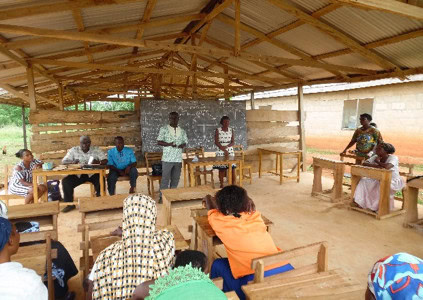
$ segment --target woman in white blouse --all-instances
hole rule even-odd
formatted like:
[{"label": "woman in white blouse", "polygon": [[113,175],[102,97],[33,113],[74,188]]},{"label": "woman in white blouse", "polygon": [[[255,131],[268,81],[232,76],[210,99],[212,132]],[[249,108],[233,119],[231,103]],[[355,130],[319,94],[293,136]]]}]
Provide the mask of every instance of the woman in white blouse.
[{"label": "woman in white blouse", "polygon": [[[395,149],[392,144],[382,142],[378,144],[375,150],[376,154],[364,162],[363,165],[371,167],[392,170],[391,190],[390,197],[390,210],[394,209],[394,196],[396,191],[400,190],[404,187],[404,183],[399,173],[399,164],[398,157],[394,155]],[[379,207],[380,189],[380,182],[374,179],[363,177],[357,186],[354,196],[354,202],[358,204],[360,207],[374,211],[377,211]]]}]

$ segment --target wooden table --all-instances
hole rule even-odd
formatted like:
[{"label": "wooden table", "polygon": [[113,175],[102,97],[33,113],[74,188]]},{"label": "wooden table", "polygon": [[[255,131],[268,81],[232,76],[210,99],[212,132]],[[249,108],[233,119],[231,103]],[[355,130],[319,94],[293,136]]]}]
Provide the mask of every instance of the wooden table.
[{"label": "wooden table", "polygon": [[418,178],[411,181],[407,183],[407,186],[404,193],[405,207],[406,212],[405,216],[404,223],[403,222],[404,227],[412,227],[417,229],[423,231],[423,219],[418,219],[418,208],[417,204],[419,192],[419,189],[423,189],[423,178]]},{"label": "wooden table", "polygon": [[202,207],[202,200],[207,194],[214,195],[216,191],[211,187],[207,185],[191,187],[184,188],[168,189],[162,190],[162,195],[163,205],[165,217],[165,225],[171,225],[171,210],[172,206],[183,207]]},{"label": "wooden table", "polygon": [[[342,201],[343,197],[343,179],[345,167],[344,163],[341,161],[333,160],[322,158],[313,157],[313,172],[314,174],[312,190],[312,196],[318,195],[323,196],[329,196],[332,202],[337,202]],[[324,194],[322,190],[322,173],[323,169],[328,169],[333,171],[334,175],[334,184],[330,195]]]},{"label": "wooden table", "polygon": [[[271,280],[260,283],[247,284],[242,287],[247,299],[251,300],[260,299],[317,299],[334,300],[343,299],[348,300],[359,299],[363,299],[366,289],[363,285],[348,278],[346,274],[341,270],[331,270],[329,271],[293,277],[288,277],[276,279],[272,279],[272,276],[267,278]],[[287,274],[284,273],[273,276],[279,277],[278,275]]]},{"label": "wooden table", "polygon": [[[363,163],[367,158],[367,157],[360,156],[352,154],[341,153],[340,156],[340,161],[344,162],[346,164],[347,165],[362,165]],[[345,162],[344,161],[345,158],[350,158],[355,160],[355,163],[347,162]]]},{"label": "wooden table", "polygon": [[[105,187],[104,180],[106,169],[73,169],[57,170],[53,170],[33,169],[33,184],[34,202],[38,200],[38,188],[37,190],[38,182],[38,178],[39,176],[43,178],[45,184],[47,184],[47,176],[60,176],[75,175],[79,175],[88,174],[86,175],[95,174],[99,174],[100,190],[100,195],[105,197]],[[42,196],[45,203],[47,200],[47,192]]]},{"label": "wooden table", "polygon": [[[300,173],[301,155],[301,151],[283,151],[279,150],[276,148],[258,148],[259,160],[259,178],[261,178],[262,168],[262,155],[267,153],[268,154],[275,154],[276,156],[276,172],[270,172],[280,176],[280,183],[281,185],[283,181],[283,177],[290,178],[295,178],[299,183],[300,179]],[[283,157],[285,156],[289,156],[291,155],[296,156],[297,160],[297,176],[287,176],[283,175]],[[278,159],[279,161],[279,173],[277,173],[278,169]]]},{"label": "wooden table", "polygon": [[[121,240],[121,238],[117,236],[105,235],[99,235],[91,238],[90,240],[93,256],[93,261],[95,261],[100,252],[113,243],[117,241]],[[171,225],[167,226],[156,226],[157,229],[166,229],[173,233],[175,242],[175,250],[180,251],[188,249],[189,245],[179,230],[176,225]]]},{"label": "wooden table", "polygon": [[360,180],[363,177],[371,178],[380,181],[380,194],[379,205],[377,213],[373,212],[369,210],[358,207],[352,206],[348,208],[350,209],[366,213],[367,214],[375,216],[378,220],[383,219],[401,214],[406,210],[402,209],[390,212],[390,200],[392,172],[392,170],[374,168],[365,166],[353,165],[351,168],[351,203],[353,203],[355,191]]},{"label": "wooden table", "polygon": [[242,186],[242,180],[243,176],[242,171],[242,158],[233,156],[227,156],[229,157],[221,156],[218,157],[212,157],[200,158],[195,162],[192,161],[192,159],[183,159],[184,179],[184,187],[188,186],[187,185],[187,170],[188,168],[188,173],[190,177],[190,183],[191,187],[195,187],[195,180],[194,171],[196,167],[204,167],[216,165],[228,165],[228,182],[231,183],[232,181],[232,172],[229,170],[232,170],[232,164],[236,164],[240,171],[239,182],[239,186]]},{"label": "wooden table", "polygon": [[[208,258],[209,270],[211,270],[211,266],[215,257],[215,247],[219,245],[223,244],[217,236],[215,232],[210,225],[208,221],[208,216],[199,216],[194,218],[196,225],[197,230],[196,233],[196,237],[192,237],[198,240],[196,244],[198,248],[193,250],[198,250],[203,252]],[[261,216],[267,228],[267,231],[270,232],[273,225],[271,221],[262,215]]]}]

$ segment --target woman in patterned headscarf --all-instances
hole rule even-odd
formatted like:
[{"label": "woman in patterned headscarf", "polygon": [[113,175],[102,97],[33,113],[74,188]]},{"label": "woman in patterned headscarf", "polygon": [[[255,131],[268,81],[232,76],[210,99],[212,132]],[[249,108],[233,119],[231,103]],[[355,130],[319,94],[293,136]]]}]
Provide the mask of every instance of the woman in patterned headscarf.
[{"label": "woman in patterned headscarf", "polygon": [[173,234],[167,230],[156,230],[155,226],[157,213],[155,201],[150,197],[138,194],[127,197],[124,201],[123,217],[122,226],[122,240],[114,243],[102,251],[98,257],[93,268],[93,286],[92,299],[127,299],[131,297],[134,289],[141,283],[145,281],[158,278],[167,274],[171,266],[175,251],[175,244]]}]

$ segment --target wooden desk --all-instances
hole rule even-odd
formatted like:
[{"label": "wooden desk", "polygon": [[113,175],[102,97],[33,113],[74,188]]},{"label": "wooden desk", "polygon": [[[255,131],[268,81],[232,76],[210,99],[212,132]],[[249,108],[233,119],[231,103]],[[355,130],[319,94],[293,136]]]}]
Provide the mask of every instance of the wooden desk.
[{"label": "wooden desk", "polygon": [[[320,272],[318,273],[278,279],[272,279],[273,276],[265,278],[270,280],[267,280],[261,283],[245,284],[242,288],[248,300],[263,299],[326,299],[330,300],[345,299],[363,299],[366,290],[363,285],[352,281],[347,277],[343,271],[339,270],[330,270],[332,271]],[[273,275],[276,277],[279,275]]]},{"label": "wooden desk", "polygon": [[391,170],[368,167],[363,166],[353,165],[351,168],[351,201],[354,202],[354,197],[355,191],[360,180],[363,177],[371,178],[380,181],[380,192],[379,207],[377,213],[375,213],[369,210],[351,206],[348,208],[358,211],[363,212],[367,214],[375,216],[378,220],[383,219],[401,214],[406,210],[402,209],[390,212],[390,200],[392,172]]},{"label": "wooden desk", "polygon": [[423,178],[418,178],[408,182],[404,193],[405,207],[406,212],[405,216],[404,223],[403,222],[404,227],[412,227],[417,229],[423,231],[423,219],[418,219],[418,208],[417,204],[419,192],[419,189],[423,189]]},{"label": "wooden desk", "polygon": [[228,182],[231,183],[232,181],[232,172],[229,170],[232,170],[232,164],[236,164],[240,171],[239,186],[242,186],[242,180],[243,176],[242,171],[242,158],[233,156],[229,156],[227,157],[223,156],[221,157],[214,157],[198,158],[198,161],[194,162],[190,159],[183,159],[184,179],[184,187],[188,186],[187,185],[187,170],[188,168],[188,173],[190,177],[190,183],[191,187],[195,187],[195,182],[194,169],[197,167],[204,167],[216,165],[228,165]]},{"label": "wooden desk", "polygon": [[8,218],[12,223],[21,222],[29,222],[31,221],[38,222],[40,227],[40,232],[21,233],[21,243],[26,242],[32,242],[36,241],[45,240],[46,234],[50,234],[51,238],[58,241],[57,217],[60,211],[59,208],[59,201],[54,201],[52,202],[40,203],[17,205],[13,205],[8,207]]},{"label": "wooden desk", "polygon": [[[273,148],[258,148],[259,160],[259,178],[261,178],[262,168],[262,155],[267,153],[270,154],[275,154],[276,156],[276,172],[269,172],[280,176],[280,183],[281,185],[283,181],[283,177],[288,178],[295,178],[299,183],[300,179],[300,173],[301,155],[301,151],[281,151],[277,149]],[[283,157],[285,156],[289,156],[291,155],[296,156],[297,160],[297,176],[287,176],[283,175]],[[279,173],[277,173],[278,171],[278,159],[279,161]]]},{"label": "wooden desk", "polygon": [[313,180],[312,193],[313,196],[317,195],[324,196],[328,196],[322,193],[322,169],[331,169],[334,173],[334,185],[331,193],[329,196],[332,202],[337,202],[342,201],[343,197],[343,178],[345,167],[344,163],[341,161],[327,159],[321,158],[313,157],[313,170],[314,176]]},{"label": "wooden desk", "polygon": [[202,200],[207,194],[214,195],[216,190],[207,185],[203,185],[205,186],[201,186],[182,188],[170,189],[162,190],[162,195],[163,205],[165,217],[165,225],[171,225],[171,211],[172,205],[179,207],[202,207]]},{"label": "wooden desk", "polygon": [[[121,240],[121,238],[117,236],[105,235],[97,235],[99,236],[94,236],[90,238],[90,242],[93,255],[93,261],[95,261],[100,253],[104,249],[115,242]],[[175,250],[180,251],[185,250],[189,248],[189,244],[185,240],[179,230],[175,225],[171,225],[162,227],[157,225],[157,229],[167,229],[173,233],[175,242]]]},{"label": "wooden desk", "polygon": [[[209,270],[210,270],[214,259],[218,257],[215,252],[215,247],[219,245],[223,244],[214,231],[210,225],[208,221],[208,216],[199,216],[194,218],[196,225],[197,230],[195,239],[197,240],[196,244],[197,248],[196,250],[202,251],[208,258]],[[270,232],[273,225],[271,221],[262,215],[261,216],[267,228],[267,231]]]},{"label": "wooden desk", "polygon": [[[44,183],[47,184],[47,176],[57,176],[61,175],[63,176],[72,175],[95,174],[99,174],[100,190],[100,195],[105,197],[105,187],[104,180],[106,169],[73,169],[57,170],[53,170],[33,169],[33,184],[34,202],[38,200],[38,188],[37,190],[38,182],[38,176],[43,177]],[[43,196],[43,201],[47,203],[47,191]]]}]

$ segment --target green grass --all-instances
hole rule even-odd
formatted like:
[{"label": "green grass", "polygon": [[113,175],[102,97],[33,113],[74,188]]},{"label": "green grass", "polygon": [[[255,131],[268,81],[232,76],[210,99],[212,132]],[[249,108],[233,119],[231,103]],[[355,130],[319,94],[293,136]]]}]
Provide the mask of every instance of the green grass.
[{"label": "green grass", "polygon": [[[23,132],[22,127],[15,126],[11,125],[6,125],[8,126],[0,127],[0,147],[2,150],[5,145],[6,147],[6,154],[2,154],[0,151],[0,183],[3,183],[4,179],[4,174],[3,170],[5,165],[15,165],[20,160],[14,155],[18,150],[24,148],[23,139]],[[29,143],[31,135],[30,126],[27,126],[27,142],[29,148]]]}]

